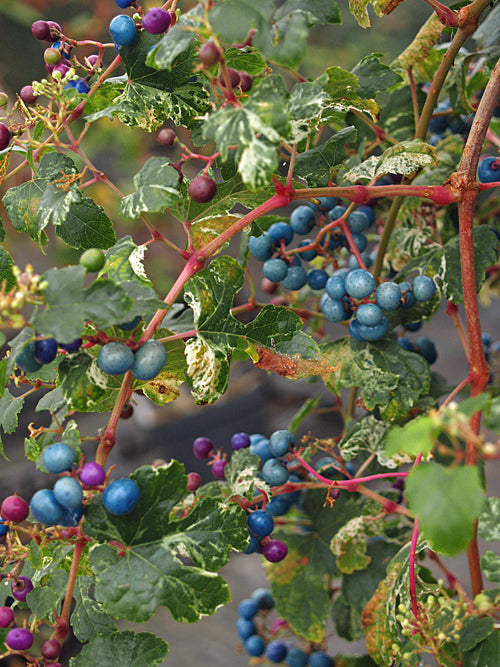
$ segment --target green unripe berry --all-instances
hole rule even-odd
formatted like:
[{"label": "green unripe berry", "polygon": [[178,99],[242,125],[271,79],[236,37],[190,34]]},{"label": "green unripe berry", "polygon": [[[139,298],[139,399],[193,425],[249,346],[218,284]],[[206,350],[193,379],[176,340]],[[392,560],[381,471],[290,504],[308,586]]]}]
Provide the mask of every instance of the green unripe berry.
[{"label": "green unripe berry", "polygon": [[56,65],[60,61],[61,57],[61,52],[57,49],[50,47],[45,50],[44,55],[44,60],[46,64],[51,65]]},{"label": "green unripe berry", "polygon": [[491,609],[493,605],[489,597],[485,593],[481,593],[476,595],[474,599],[474,603],[478,610],[483,613],[487,612]]},{"label": "green unripe berry", "polygon": [[96,272],[100,271],[103,267],[105,263],[105,256],[102,250],[96,248],[92,248],[85,251],[81,256],[79,262],[86,270],[92,272]]},{"label": "green unripe berry", "polygon": [[7,105],[8,101],[8,97],[6,93],[2,92],[0,92],[0,107]]}]

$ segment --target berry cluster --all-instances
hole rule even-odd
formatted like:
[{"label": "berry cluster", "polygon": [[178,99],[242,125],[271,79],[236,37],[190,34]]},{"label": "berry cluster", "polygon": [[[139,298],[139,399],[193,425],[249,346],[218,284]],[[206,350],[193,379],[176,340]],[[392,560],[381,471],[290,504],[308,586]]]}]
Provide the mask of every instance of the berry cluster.
[{"label": "berry cluster", "polygon": [[269,612],[276,606],[269,590],[264,588],[259,588],[252,592],[252,596],[241,601],[238,607],[239,617],[236,623],[236,628],[247,652],[252,657],[258,658],[262,656],[273,663],[284,663],[290,667],[334,667],[334,661],[325,651],[309,647],[305,651],[292,643],[273,638],[286,632],[290,633],[288,623],[279,617],[274,620],[270,629],[266,628]]},{"label": "berry cluster", "polygon": [[[97,364],[102,371],[110,375],[119,375],[129,371],[138,379],[144,381],[150,381],[158,375],[166,363],[167,353],[163,344],[156,340],[147,340],[135,352],[127,345],[122,342],[113,341],[104,345],[99,352],[97,359]],[[121,329],[133,328],[137,325],[138,321],[134,321],[120,325]]]},{"label": "berry cluster", "polygon": [[[6,633],[5,642],[8,648],[14,651],[27,651],[33,644],[34,640],[33,633],[28,629],[24,627],[16,627],[16,622],[14,613],[9,606],[4,606],[0,608],[0,628],[12,628]],[[51,663],[45,663],[47,667],[62,667],[60,663],[51,662],[58,658],[61,650],[61,644],[58,640],[53,638],[45,641],[41,647],[41,653],[43,658]],[[27,593],[33,589],[33,586],[30,579],[21,575],[16,580],[12,580],[11,585],[12,594],[15,599],[22,602],[26,601]]]}]

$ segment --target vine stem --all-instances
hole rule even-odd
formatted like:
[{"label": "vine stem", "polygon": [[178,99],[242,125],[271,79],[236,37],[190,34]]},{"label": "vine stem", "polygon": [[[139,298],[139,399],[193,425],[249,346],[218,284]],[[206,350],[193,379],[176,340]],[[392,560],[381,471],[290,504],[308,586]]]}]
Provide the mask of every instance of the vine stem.
[{"label": "vine stem", "polygon": [[415,621],[412,633],[416,634],[417,631],[415,625],[418,618],[418,605],[416,589],[416,576],[415,572],[416,558],[416,550],[419,532],[418,523],[418,519],[415,518],[409,556],[409,582],[411,605],[412,611]]},{"label": "vine stem", "polygon": [[69,631],[69,618],[73,596],[74,589],[78,572],[80,562],[87,540],[86,538],[81,538],[76,544],[74,549],[70,572],[64,600],[61,615],[58,620],[57,624],[58,630],[55,638],[62,644]]}]

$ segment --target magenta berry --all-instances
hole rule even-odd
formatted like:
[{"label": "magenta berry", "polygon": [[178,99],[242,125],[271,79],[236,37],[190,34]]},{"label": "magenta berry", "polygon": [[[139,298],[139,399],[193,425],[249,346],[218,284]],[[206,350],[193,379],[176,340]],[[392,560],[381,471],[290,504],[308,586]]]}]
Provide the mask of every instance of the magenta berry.
[{"label": "magenta berry", "polygon": [[8,147],[11,137],[11,133],[7,127],[4,123],[0,122],[0,151],[4,150]]},{"label": "magenta berry", "polygon": [[225,468],[227,464],[227,460],[218,460],[213,463],[212,470],[212,472],[215,478],[218,479],[224,479],[225,475]]},{"label": "magenta berry", "polygon": [[187,478],[188,476],[187,485],[187,490],[192,491],[193,491],[197,490],[200,486],[202,482],[201,476],[197,473],[195,472],[189,472]]},{"label": "magenta berry", "polygon": [[29,511],[29,504],[23,499],[16,495],[5,498],[0,507],[0,514],[4,520],[19,523],[23,521],[28,517]]},{"label": "magenta berry", "polygon": [[274,563],[279,562],[285,558],[288,552],[287,545],[283,542],[279,540],[271,540],[266,543],[263,550],[263,554],[267,561]]},{"label": "magenta berry", "polygon": [[214,448],[214,444],[209,438],[203,437],[197,437],[193,443],[193,452],[195,457],[199,459],[206,459]]},{"label": "magenta berry", "polygon": [[214,66],[219,62],[220,58],[220,54],[219,50],[216,45],[212,42],[207,42],[200,47],[198,55],[201,63],[208,69]]},{"label": "magenta berry", "polygon": [[43,20],[38,20],[33,23],[31,27],[32,34],[36,39],[45,41],[49,41],[50,37],[50,27],[47,21]]},{"label": "magenta berry", "polygon": [[3,605],[0,609],[0,627],[2,628],[9,627],[14,621],[14,613],[11,608]]},{"label": "magenta berry", "polygon": [[32,646],[33,642],[33,636],[31,632],[27,629],[23,628],[12,628],[7,634],[5,641],[6,644],[10,649],[18,651],[23,651],[28,649]]},{"label": "magenta berry", "polygon": [[169,12],[161,7],[156,7],[149,10],[145,15],[143,21],[143,28],[151,34],[162,34],[169,28],[171,21],[171,17]]},{"label": "magenta berry", "polygon": [[11,589],[12,595],[16,600],[25,602],[27,595],[33,588],[32,580],[25,576],[21,575],[16,579],[11,581]]},{"label": "magenta berry", "polygon": [[193,179],[189,185],[188,190],[189,195],[196,203],[206,203],[212,200],[216,193],[217,189],[215,181],[207,175],[201,175]]},{"label": "magenta berry", "polygon": [[[240,77],[239,72],[232,68],[228,68],[227,70],[231,87],[234,88],[238,87],[240,84]],[[225,78],[223,74],[221,74],[219,80],[222,85],[226,87],[226,82]]]},{"label": "magenta berry", "polygon": [[239,72],[240,82],[239,86],[240,85],[242,92],[247,92],[251,89],[253,84],[253,80],[251,76],[246,72],[245,71],[241,71]]},{"label": "magenta berry", "polygon": [[84,485],[92,487],[98,486],[104,482],[106,476],[106,472],[102,466],[96,462],[87,462],[82,468],[80,472],[80,480]]},{"label": "magenta berry", "polygon": [[61,649],[61,645],[59,641],[55,639],[49,639],[42,644],[41,650],[42,656],[46,659],[51,660],[55,659],[59,656]]},{"label": "magenta berry", "polygon": [[47,22],[49,29],[49,35],[47,41],[53,42],[59,40],[62,34],[62,29],[59,23],[49,20]]}]

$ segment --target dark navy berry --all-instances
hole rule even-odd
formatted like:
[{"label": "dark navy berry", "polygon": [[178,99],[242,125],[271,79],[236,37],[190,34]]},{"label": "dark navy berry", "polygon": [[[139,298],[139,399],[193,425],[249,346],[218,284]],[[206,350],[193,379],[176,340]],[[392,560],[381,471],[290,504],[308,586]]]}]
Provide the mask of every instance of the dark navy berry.
[{"label": "dark navy berry", "polygon": [[393,282],[385,282],[378,285],[375,296],[378,305],[383,309],[389,311],[395,310],[400,306],[401,300],[401,289],[399,285]]},{"label": "dark navy berry", "polygon": [[[0,517],[0,538],[5,536],[9,531],[9,528],[6,524],[5,526],[5,521],[4,519]],[[0,627],[5,627],[1,625],[0,625]],[[268,506],[270,504],[269,502]]]},{"label": "dark navy berry", "polygon": [[263,638],[259,635],[251,635],[245,642],[245,648],[249,654],[253,657],[260,657],[264,653],[266,644]]},{"label": "dark navy berry", "polygon": [[82,518],[83,514],[83,505],[70,509],[66,509],[63,518],[59,522],[60,525],[67,527],[73,527],[77,526]]},{"label": "dark navy berry", "polygon": [[282,516],[286,514],[290,508],[293,502],[289,497],[289,494],[282,494],[274,497],[271,501],[266,504],[266,509],[273,517]]},{"label": "dark navy berry", "polygon": [[115,0],[116,4],[121,8],[126,8],[133,4],[136,1],[134,0]]},{"label": "dark navy berry", "polygon": [[290,226],[295,233],[302,235],[308,234],[314,225],[315,223],[315,212],[308,206],[302,205],[295,209],[290,216]]},{"label": "dark navy berry", "polygon": [[262,538],[266,537],[271,534],[274,528],[274,521],[272,515],[265,510],[256,510],[248,515],[248,528],[249,532],[257,537]]},{"label": "dark navy berry", "polygon": [[316,290],[320,290],[324,288],[329,277],[328,273],[321,269],[311,269],[307,274],[307,282],[311,289]]},{"label": "dark navy berry", "polygon": [[361,253],[366,249],[368,241],[366,235],[363,233],[352,233],[352,238],[354,243],[356,247],[359,251]]},{"label": "dark navy berry", "polygon": [[154,340],[147,340],[135,351],[133,364],[130,370],[135,377],[142,381],[150,381],[156,377],[163,368],[167,360],[167,352],[165,347],[160,341]]},{"label": "dark navy berry", "polygon": [[271,593],[269,589],[261,587],[254,590],[251,595],[251,598],[257,602],[259,609],[264,610],[269,610],[273,609],[275,605],[274,600]]},{"label": "dark navy berry", "polygon": [[238,606],[238,610],[239,616],[247,620],[252,620],[257,613],[259,609],[258,603],[254,600],[250,598],[246,598],[241,601]]},{"label": "dark navy berry", "polygon": [[75,460],[76,454],[72,447],[64,443],[55,443],[45,448],[42,457],[43,464],[47,471],[54,474],[59,474],[69,469]]},{"label": "dark navy berry", "polygon": [[257,551],[260,547],[260,539],[255,536],[250,535],[250,538],[249,543],[245,551],[243,552],[246,554],[251,554],[257,552]]},{"label": "dark navy berry", "polygon": [[59,524],[63,518],[66,510],[58,503],[52,490],[46,489],[41,489],[34,494],[31,500],[30,506],[31,512],[35,520],[45,525],[52,525]]},{"label": "dark navy berry", "polygon": [[364,338],[361,336],[360,329],[360,325],[356,318],[354,318],[350,321],[349,326],[349,333],[353,338],[359,342],[364,342]]},{"label": "dark navy berry", "polygon": [[130,46],[135,42],[137,35],[137,30],[133,19],[127,15],[118,15],[113,18],[110,23],[109,28],[110,33],[114,41],[117,46]]},{"label": "dark navy berry", "polygon": [[56,500],[64,507],[67,509],[74,509],[82,504],[83,498],[83,491],[80,483],[74,477],[65,476],[57,480],[53,489]]},{"label": "dark navy berry", "polygon": [[263,464],[272,458],[273,458],[269,448],[269,440],[266,438],[258,440],[255,444],[250,445],[250,452],[257,455],[261,460]]},{"label": "dark navy berry", "polygon": [[113,481],[106,488],[103,495],[103,503],[106,510],[112,514],[117,515],[125,515],[132,511],[139,502],[140,492],[138,485],[132,480],[128,478],[124,478]]},{"label": "dark navy berry", "polygon": [[369,226],[370,226],[374,223],[376,218],[374,209],[370,206],[364,205],[356,209],[358,212],[362,212],[363,213],[368,217],[369,221]]},{"label": "dark navy berry", "polygon": [[289,472],[281,463],[277,458],[271,458],[263,464],[261,473],[264,480],[265,481],[272,486],[280,486],[286,483],[289,478]]},{"label": "dark navy berry", "polygon": [[264,262],[263,267],[263,272],[265,277],[269,280],[276,282],[281,282],[287,275],[288,270],[288,266],[283,260],[276,258],[272,258]]},{"label": "dark navy berry", "polygon": [[139,315],[134,318],[134,319],[124,323],[117,325],[118,328],[124,331],[127,331],[135,329],[143,318]]},{"label": "dark navy berry", "polygon": [[283,242],[286,246],[292,241],[293,237],[293,229],[287,223],[283,222],[276,222],[269,227],[268,232],[274,241],[275,245],[279,246]]},{"label": "dark navy berry", "polygon": [[429,277],[424,275],[419,275],[414,278],[412,286],[412,291],[414,296],[416,300],[422,302],[430,300],[436,292],[436,285],[433,280]]},{"label": "dark navy berry", "polygon": [[97,359],[97,364],[102,371],[110,375],[120,375],[130,370],[134,363],[134,354],[128,346],[120,342],[113,341],[103,346],[99,352]]},{"label": "dark navy berry", "polygon": [[319,200],[318,207],[320,211],[325,212],[329,211],[334,207],[337,205],[337,198],[335,197],[320,197]]},{"label": "dark navy berry", "polygon": [[305,269],[301,266],[288,266],[286,277],[282,281],[282,286],[287,289],[294,291],[299,290],[306,284],[307,280],[307,273]]},{"label": "dark navy berry", "polygon": [[359,306],[356,312],[356,317],[360,325],[371,326],[375,326],[380,323],[383,317],[383,312],[379,305],[370,303],[366,303]]},{"label": "dark navy berry", "polygon": [[90,91],[90,87],[87,82],[80,78],[76,80],[75,84],[75,88],[78,92],[82,94],[86,94]]},{"label": "dark navy berry", "polygon": [[237,450],[250,447],[251,442],[248,434],[243,432],[233,434],[231,440],[231,444],[233,449]]},{"label": "dark navy berry", "polygon": [[496,182],[500,180],[500,163],[497,157],[486,157],[479,163],[478,172],[478,180],[484,183]]},{"label": "dark navy berry", "polygon": [[416,322],[404,324],[404,328],[407,330],[411,332],[415,332],[419,330],[422,326],[423,322],[421,321],[417,321],[419,322]]},{"label": "dark navy berry", "polygon": [[274,457],[278,458],[284,456],[289,450],[295,446],[295,436],[290,431],[283,429],[274,432],[271,436],[269,442],[269,448]]},{"label": "dark navy berry", "polygon": [[[314,248],[309,250],[298,253],[301,259],[308,262],[314,259],[317,255],[317,252]],[[297,247],[300,248],[311,245],[314,241],[310,239],[305,239],[299,243]]]},{"label": "dark navy berry", "polygon": [[77,338],[69,343],[59,343],[60,348],[65,350],[70,353],[75,351],[79,349],[81,347],[82,343],[83,342],[81,338]]},{"label": "dark navy berry", "polygon": [[56,340],[53,338],[46,338],[34,342],[33,354],[36,361],[41,364],[47,364],[52,362],[55,358],[57,354],[57,350],[58,346]]},{"label": "dark navy berry", "polygon": [[281,641],[277,640],[273,640],[267,645],[266,652],[266,656],[271,662],[278,663],[282,662],[285,658],[287,653],[287,647],[285,643]]},{"label": "dark navy berry", "polygon": [[362,269],[352,270],[347,276],[345,283],[347,293],[354,298],[361,299],[370,295],[375,287],[375,281],[373,275],[366,270]]},{"label": "dark navy berry", "polygon": [[247,619],[242,617],[239,617],[236,623],[236,628],[241,639],[244,641],[256,633],[256,627],[252,620]]},{"label": "dark navy berry", "polygon": [[416,344],[417,350],[421,356],[422,356],[427,360],[429,364],[433,364],[437,359],[437,352],[434,343],[427,337],[423,336],[416,340]]},{"label": "dark navy berry", "polygon": [[398,342],[400,346],[404,349],[408,351],[414,352],[415,351],[415,347],[412,341],[407,337],[403,336],[398,339]]},{"label": "dark navy berry", "polygon": [[35,372],[41,368],[42,364],[36,361],[34,357],[34,342],[30,342],[28,345],[23,348],[16,358],[16,365],[22,370],[27,373]]},{"label": "dark navy berry", "polygon": [[328,216],[330,220],[334,221],[339,219],[343,216],[346,211],[345,207],[340,205],[336,205],[333,209],[329,211]]},{"label": "dark navy berry", "polygon": [[267,231],[265,233],[258,237],[252,236],[249,237],[249,251],[258,261],[264,262],[272,257],[274,241]]}]

